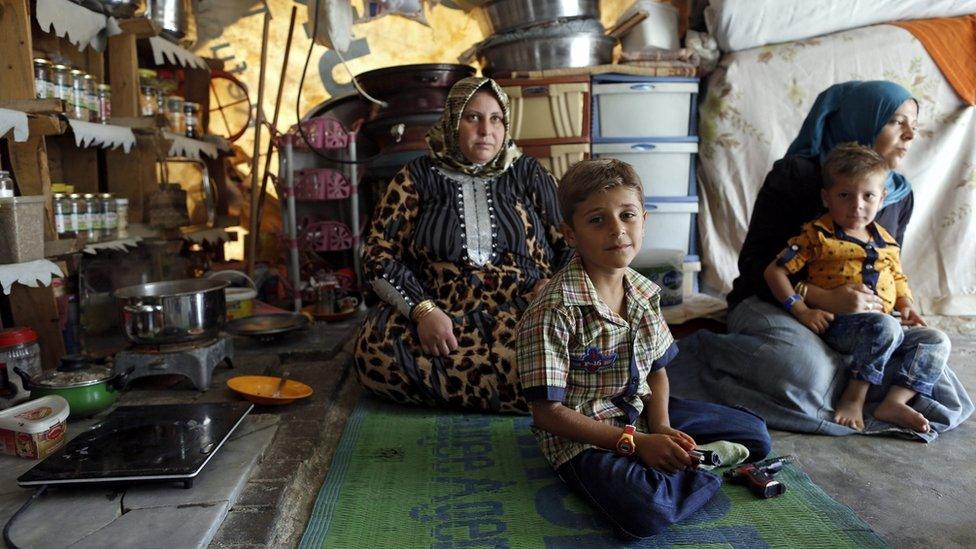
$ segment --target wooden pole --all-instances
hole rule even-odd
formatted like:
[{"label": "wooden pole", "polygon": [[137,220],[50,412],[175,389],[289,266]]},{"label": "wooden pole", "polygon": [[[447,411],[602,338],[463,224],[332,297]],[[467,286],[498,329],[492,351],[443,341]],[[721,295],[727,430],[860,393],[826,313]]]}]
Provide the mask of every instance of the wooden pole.
[{"label": "wooden pole", "polygon": [[[273,119],[271,125],[271,138],[267,147],[264,168],[258,201],[257,213],[258,223],[258,228],[260,228],[260,220],[262,216],[263,206],[268,181],[270,177],[270,169],[272,153],[274,146],[274,132],[277,127],[282,99],[284,85],[286,81],[286,77],[290,51],[297,14],[297,6],[293,6],[292,8],[281,73],[280,74],[279,81],[274,110]],[[260,241],[255,244],[255,256],[260,247]]]},{"label": "wooden pole", "polygon": [[256,243],[259,236],[260,221],[257,217],[257,209],[260,190],[258,183],[258,175],[261,131],[264,121],[263,104],[269,28],[271,16],[269,7],[265,3],[262,37],[262,43],[259,76],[259,83],[255,123],[254,142],[251,163],[251,213],[247,262],[247,270],[249,275],[253,277],[257,248]]}]

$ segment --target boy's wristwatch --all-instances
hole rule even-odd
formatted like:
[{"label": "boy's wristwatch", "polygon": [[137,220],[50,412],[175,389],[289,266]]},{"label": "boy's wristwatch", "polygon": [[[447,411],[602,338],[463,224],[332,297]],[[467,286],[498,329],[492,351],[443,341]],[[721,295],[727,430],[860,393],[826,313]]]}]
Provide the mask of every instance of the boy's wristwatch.
[{"label": "boy's wristwatch", "polygon": [[636,451],[636,447],[634,439],[635,428],[634,425],[626,425],[616,444],[615,449],[616,453],[623,456],[633,455]]}]

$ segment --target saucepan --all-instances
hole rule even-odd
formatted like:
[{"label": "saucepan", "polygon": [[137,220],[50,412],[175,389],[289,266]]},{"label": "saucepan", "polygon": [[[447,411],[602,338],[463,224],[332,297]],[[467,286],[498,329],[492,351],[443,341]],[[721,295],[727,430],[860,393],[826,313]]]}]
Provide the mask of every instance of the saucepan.
[{"label": "saucepan", "polygon": [[125,337],[136,345],[161,345],[193,342],[215,338],[226,321],[226,302],[224,288],[229,284],[226,280],[206,279],[187,279],[123,287],[112,293],[116,299]]},{"label": "saucepan", "polygon": [[494,0],[481,7],[488,24],[488,34],[498,34],[564,19],[581,18],[600,19],[599,0],[539,0],[528,2],[524,0]]}]

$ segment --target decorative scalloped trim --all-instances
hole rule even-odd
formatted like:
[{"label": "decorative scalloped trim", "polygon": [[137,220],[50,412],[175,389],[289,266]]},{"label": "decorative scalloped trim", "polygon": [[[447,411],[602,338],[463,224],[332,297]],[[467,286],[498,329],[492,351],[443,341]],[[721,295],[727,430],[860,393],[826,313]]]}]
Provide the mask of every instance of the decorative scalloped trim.
[{"label": "decorative scalloped trim", "polygon": [[175,44],[160,37],[150,37],[149,42],[153,52],[154,64],[161,65],[169,64],[192,68],[204,69],[209,71],[209,67],[204,59]]},{"label": "decorative scalloped trim", "polygon": [[49,286],[53,276],[63,276],[62,272],[56,264],[45,258],[33,261],[13,264],[0,265],[0,288],[6,296],[11,293],[13,284],[19,283],[29,287],[36,287]]},{"label": "decorative scalloped trim", "polygon": [[27,141],[29,134],[29,127],[27,114],[16,110],[0,108],[0,137],[4,136],[7,132],[13,129],[13,136],[15,141],[20,142]]},{"label": "decorative scalloped trim", "polygon": [[101,124],[69,119],[69,123],[75,136],[75,142],[80,147],[88,147],[94,145],[108,149],[113,149],[121,146],[127,154],[136,143],[136,138],[131,128],[106,124]]}]

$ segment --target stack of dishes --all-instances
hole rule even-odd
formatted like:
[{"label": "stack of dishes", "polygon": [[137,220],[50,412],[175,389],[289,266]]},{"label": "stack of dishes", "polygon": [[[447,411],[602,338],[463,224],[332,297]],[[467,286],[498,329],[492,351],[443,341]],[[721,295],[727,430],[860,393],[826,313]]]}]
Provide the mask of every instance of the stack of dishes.
[{"label": "stack of dishes", "polygon": [[523,71],[581,67],[610,63],[616,39],[608,36],[599,20],[599,0],[543,0],[528,2],[521,0],[493,0],[479,9],[481,21],[491,35],[475,47],[475,53],[483,67],[482,72],[488,76],[504,76],[514,71]]}]

